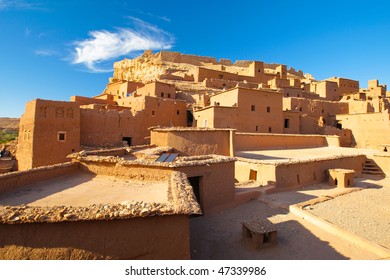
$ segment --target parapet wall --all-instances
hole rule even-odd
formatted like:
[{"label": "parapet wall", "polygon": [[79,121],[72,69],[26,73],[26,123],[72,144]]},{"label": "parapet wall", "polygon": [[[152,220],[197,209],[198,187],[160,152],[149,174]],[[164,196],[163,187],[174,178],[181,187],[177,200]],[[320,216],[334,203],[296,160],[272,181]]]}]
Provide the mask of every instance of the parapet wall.
[{"label": "parapet wall", "polygon": [[236,162],[236,179],[240,182],[246,181],[250,179],[258,181],[261,185],[271,185],[276,187],[275,191],[284,191],[282,190],[304,187],[315,183],[326,182],[328,179],[328,170],[335,168],[351,169],[355,170],[356,174],[361,174],[366,157],[365,155],[355,155],[351,156],[344,155],[340,156],[333,156],[328,158],[305,160],[291,160],[287,162],[275,163],[270,163],[258,161],[242,159]]},{"label": "parapet wall", "polygon": [[232,155],[232,136],[235,130],[229,129],[216,129],[194,128],[151,128],[151,144],[159,146],[169,146],[182,155],[207,155],[212,154],[229,156]]},{"label": "parapet wall", "polygon": [[8,191],[13,190],[16,188],[24,186],[28,184],[36,183],[42,181],[69,174],[76,171],[78,168],[78,163],[71,162],[65,163],[47,166],[35,168],[24,171],[20,171],[7,173],[0,176],[0,195]]},{"label": "parapet wall", "polygon": [[236,151],[245,150],[267,149],[282,148],[286,149],[303,148],[309,148],[331,146],[340,147],[339,136],[308,135],[288,134],[273,134],[251,133],[236,133],[234,141]]},{"label": "parapet wall", "polygon": [[78,222],[41,223],[6,224],[0,223],[0,259],[59,259],[63,260],[78,259],[190,259],[189,232],[189,223],[187,215],[170,215],[168,216],[157,216],[140,218],[108,220],[97,220]]},{"label": "parapet wall", "polygon": [[171,176],[172,170],[167,167],[164,167],[164,163],[160,164],[149,165],[141,160],[135,161],[129,161],[121,160],[116,157],[91,156],[87,156],[80,159],[80,169],[84,171],[99,175],[113,176],[122,178],[139,180],[152,181],[168,180]]}]

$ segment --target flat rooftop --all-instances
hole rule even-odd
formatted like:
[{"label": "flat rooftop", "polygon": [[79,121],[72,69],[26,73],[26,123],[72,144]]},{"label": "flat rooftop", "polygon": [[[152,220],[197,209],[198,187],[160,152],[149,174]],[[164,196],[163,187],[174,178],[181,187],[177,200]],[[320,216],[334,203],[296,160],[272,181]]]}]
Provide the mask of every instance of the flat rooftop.
[{"label": "flat rooftop", "polygon": [[163,203],[168,202],[168,181],[157,182],[132,180],[106,176],[90,174],[79,171],[78,172],[37,183],[27,185],[14,191],[8,192],[0,196],[0,206],[13,206],[22,205],[47,207],[56,206],[87,206],[95,204],[115,204],[142,201],[148,203]]},{"label": "flat rooftop", "polygon": [[236,157],[241,158],[260,161],[266,163],[286,163],[292,160],[304,161],[305,160],[314,160],[327,159],[333,157],[361,155],[367,155],[381,153],[377,150],[361,149],[350,148],[334,147],[319,147],[317,148],[291,149],[264,150],[236,151]]}]

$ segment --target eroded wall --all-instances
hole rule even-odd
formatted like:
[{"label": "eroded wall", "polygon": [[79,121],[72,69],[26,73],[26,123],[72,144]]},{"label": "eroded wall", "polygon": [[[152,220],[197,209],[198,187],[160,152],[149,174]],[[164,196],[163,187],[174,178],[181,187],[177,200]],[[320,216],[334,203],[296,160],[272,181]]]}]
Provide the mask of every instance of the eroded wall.
[{"label": "eroded wall", "polygon": [[[250,133],[239,133],[237,132],[235,136],[235,151],[246,150],[266,149],[281,148],[302,148],[319,147],[330,146],[326,136],[318,135],[299,135],[295,134],[291,135],[285,134],[272,134]],[[335,142],[331,142],[333,146],[337,146],[337,141]]]},{"label": "eroded wall", "polygon": [[167,216],[157,216],[142,218],[134,218],[122,220],[69,222],[46,223],[0,224],[0,259],[129,259],[144,259],[148,260],[157,259],[190,259],[189,219],[187,215],[171,215]]},{"label": "eroded wall", "polygon": [[174,150],[182,155],[207,155],[212,154],[229,156],[232,152],[232,136],[233,130],[227,129],[160,129],[156,128],[151,130],[151,144],[159,146],[169,146],[174,148]]},{"label": "eroded wall", "polygon": [[19,163],[19,170],[24,170],[35,167],[49,165],[67,161],[66,156],[71,153],[76,152],[80,150],[80,111],[77,103],[73,102],[53,101],[37,99],[26,104],[26,113],[22,116],[21,121],[18,145],[21,147],[17,154],[17,158]]}]

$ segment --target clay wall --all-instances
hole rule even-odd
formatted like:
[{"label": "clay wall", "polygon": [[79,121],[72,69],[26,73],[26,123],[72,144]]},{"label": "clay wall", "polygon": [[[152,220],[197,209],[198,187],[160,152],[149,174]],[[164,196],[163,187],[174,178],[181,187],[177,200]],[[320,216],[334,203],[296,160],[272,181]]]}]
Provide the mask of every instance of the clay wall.
[{"label": "clay wall", "polygon": [[249,180],[254,180],[258,182],[263,186],[270,185],[275,185],[276,181],[275,165],[260,164],[258,163],[247,161],[243,161],[239,159],[235,163],[235,179],[239,182],[245,182]]},{"label": "clay wall", "polygon": [[341,124],[343,128],[352,130],[352,145],[357,148],[365,148],[376,149],[381,150],[380,144],[390,144],[390,126],[389,113],[386,111],[381,113],[356,114],[352,115],[337,115],[336,117],[337,121]]},{"label": "clay wall", "polygon": [[237,107],[214,106],[210,106],[203,109],[198,110],[194,112],[194,116],[196,120],[196,126],[200,128],[227,128],[236,127],[239,125],[237,115],[238,117]]},{"label": "clay wall", "polygon": [[[233,128],[243,132],[268,132],[283,133],[282,93],[264,90],[257,90],[242,88],[236,88],[210,97],[210,103],[217,106],[193,112],[195,117],[201,120],[196,122],[198,127],[212,127],[208,123],[212,123],[214,128],[227,127]],[[237,108],[235,111],[217,107],[218,106],[224,106]],[[203,121],[207,119],[207,125]]]},{"label": "clay wall", "polygon": [[99,175],[112,176],[118,177],[126,179],[131,179],[147,181],[155,181],[168,180],[172,173],[172,169],[170,169],[166,166],[161,166],[157,164],[156,165],[138,164],[131,161],[127,163],[125,162],[117,164],[117,160],[112,160],[101,158],[94,157],[90,158],[87,157],[80,162],[80,169],[84,171]]},{"label": "clay wall", "polygon": [[179,63],[186,63],[195,65],[199,65],[201,63],[209,63],[216,64],[218,63],[215,58],[211,57],[199,56],[194,55],[182,54],[178,52],[162,51],[158,52],[158,56],[161,60]]},{"label": "clay wall", "polygon": [[349,79],[334,77],[333,77],[326,80],[331,81],[338,83],[338,90],[340,97],[346,94],[359,92],[359,81]]},{"label": "clay wall", "polygon": [[379,81],[377,80],[370,80],[368,81],[367,96],[368,96],[372,98],[381,97],[386,97],[386,93],[387,87],[386,85],[379,85]]},{"label": "clay wall", "polygon": [[339,99],[338,85],[337,82],[328,81],[324,80],[326,81],[321,81],[316,84],[316,91],[315,91],[320,97],[325,99],[329,101],[338,101]]},{"label": "clay wall", "polygon": [[338,139],[330,136],[314,135],[299,135],[295,134],[291,135],[287,134],[274,134],[252,133],[241,133],[237,132],[234,139],[235,147],[235,151],[254,150],[263,149],[286,148],[284,149],[299,148],[321,147],[328,146],[338,146]]},{"label": "clay wall", "polygon": [[149,142],[149,140],[144,140],[150,137],[150,133],[149,128],[155,126],[178,127],[187,127],[187,115],[186,102],[180,100],[164,99],[145,96],[145,108],[144,112],[135,114],[135,118],[136,124],[135,130],[137,134],[134,139],[136,144],[144,144]]},{"label": "clay wall", "polygon": [[23,171],[12,172],[0,175],[0,194],[7,192],[26,185],[39,182],[60,176],[67,175],[77,171],[79,164],[70,162],[55,165],[40,167],[35,168]]},{"label": "clay wall", "polygon": [[159,146],[169,146],[182,155],[210,155],[208,154],[224,155],[228,156],[232,154],[232,137],[233,130],[227,129],[171,129],[151,129],[151,144]]},{"label": "clay wall", "polygon": [[366,157],[363,155],[359,156],[344,156],[337,158],[324,159],[313,161],[305,161],[289,164],[283,164],[276,166],[276,189],[288,189],[302,187],[316,183],[323,182],[328,180],[328,170],[334,168],[351,169],[355,170],[356,174],[361,174]]},{"label": "clay wall", "polygon": [[126,81],[116,81],[118,82],[110,83],[108,84],[104,92],[108,94],[113,96],[113,100],[117,102],[122,99],[128,97],[128,95],[134,93],[137,89],[138,88],[143,86],[143,83],[138,82]]},{"label": "clay wall", "polygon": [[134,218],[121,220],[72,222],[13,224],[0,224],[0,259],[144,259],[148,260],[157,259],[190,259],[189,219],[187,215],[171,215],[169,216],[157,216],[142,218]]},{"label": "clay wall", "polygon": [[165,83],[157,82],[151,82],[153,83],[149,83],[142,87],[137,89],[137,94],[140,95],[147,96],[151,96],[163,98],[169,98],[174,99],[176,98],[176,94],[175,85]]},{"label": "clay wall", "polygon": [[245,159],[236,161],[236,179],[240,182],[248,181],[251,177],[251,173],[256,175],[256,180],[263,186],[267,185],[276,187],[275,191],[282,191],[288,189],[303,187],[316,183],[324,182],[328,181],[328,170],[333,168],[354,169],[357,175],[361,173],[366,158],[363,154],[356,156],[348,156],[332,157],[325,159],[300,161],[298,160],[287,163],[276,164],[262,163]]},{"label": "clay wall", "polygon": [[[120,112],[116,110],[104,110],[82,109],[80,111],[80,116],[81,138],[80,136],[81,145],[92,147],[106,147],[121,146],[123,141],[123,137],[134,137],[136,133],[135,130],[135,122],[132,113],[128,110],[122,111]],[[138,143],[130,143],[134,145]]]},{"label": "clay wall", "polygon": [[300,133],[305,134],[315,134],[320,133],[320,127],[326,125],[333,125],[335,119],[334,115],[339,114],[344,114],[348,113],[349,109],[349,104],[346,102],[339,102],[319,100],[306,99],[302,98],[286,97],[283,100],[283,110],[289,110],[298,111],[301,113],[300,124]]},{"label": "clay wall", "polygon": [[18,146],[16,154],[16,157],[18,161],[18,166],[19,170],[25,170],[33,167],[32,161],[33,151],[33,134],[35,125],[34,122],[35,121],[36,101],[34,100],[27,103],[24,114],[21,116],[19,126]]},{"label": "clay wall", "polygon": [[[80,110],[77,103],[73,102],[56,101],[42,100],[38,99],[28,103],[26,112],[29,112],[25,115],[28,120],[25,127],[24,120],[21,121],[19,141],[22,148],[17,154],[18,161],[20,161],[19,170],[24,170],[35,167],[49,165],[67,161],[66,156],[71,153],[76,152],[80,150]],[[31,120],[33,123],[33,127],[31,127]]]},{"label": "clay wall", "polygon": [[200,204],[203,214],[207,215],[213,209],[230,203],[234,201],[235,185],[235,180],[234,175],[235,171],[234,166],[234,161],[225,162],[196,166],[179,167],[174,169],[186,174],[188,178],[195,177],[199,177],[199,192]]},{"label": "clay wall", "polygon": [[284,87],[282,92],[283,92],[284,97],[304,97],[304,91],[300,88]]},{"label": "clay wall", "polygon": [[99,104],[103,104],[116,105],[116,102],[112,100],[99,99],[95,98],[91,98],[80,96],[71,96],[70,101],[78,103],[80,105]]},{"label": "clay wall", "polygon": [[284,134],[299,134],[300,132],[300,114],[299,112],[283,111],[283,119],[284,124],[283,131]]},{"label": "clay wall", "polygon": [[251,132],[258,131],[256,132],[283,133],[283,118],[282,97],[282,93],[262,90],[258,90],[240,89],[238,91],[238,113],[240,124],[239,126],[235,127],[238,131],[247,132]]},{"label": "clay wall", "polygon": [[331,126],[325,126],[321,134],[326,135],[335,135],[339,137],[340,145],[342,147],[351,147],[352,145],[352,131],[349,129],[339,129],[335,127]]},{"label": "clay wall", "polygon": [[210,78],[228,80],[239,81],[238,75],[233,73],[229,73],[229,72],[215,70],[202,67],[200,67],[196,69],[198,70],[194,73],[195,82],[202,82],[207,78],[212,79]]}]

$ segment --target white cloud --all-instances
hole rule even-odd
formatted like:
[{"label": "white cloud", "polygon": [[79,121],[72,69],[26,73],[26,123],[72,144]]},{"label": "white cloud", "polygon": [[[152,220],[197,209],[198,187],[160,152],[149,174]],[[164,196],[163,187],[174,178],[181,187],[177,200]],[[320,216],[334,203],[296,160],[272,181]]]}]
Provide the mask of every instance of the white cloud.
[{"label": "white cloud", "polygon": [[89,32],[90,38],[80,41],[74,43],[75,47],[72,63],[77,64],[83,64],[90,70],[94,72],[100,72],[113,71],[110,69],[101,69],[101,64],[125,55],[131,55],[138,51],[150,49],[153,50],[170,49],[173,45],[174,41],[174,37],[170,34],[156,27],[136,18],[130,17],[133,21],[135,25],[135,28],[119,28],[114,31],[100,30]]},{"label": "white cloud", "polygon": [[55,56],[59,54],[55,51],[48,49],[39,49],[35,51],[35,54],[39,56]]},{"label": "white cloud", "polygon": [[9,10],[13,9],[20,10],[37,10],[42,9],[42,8],[41,4],[37,3],[33,3],[28,1],[22,0],[0,0],[0,10]]}]

